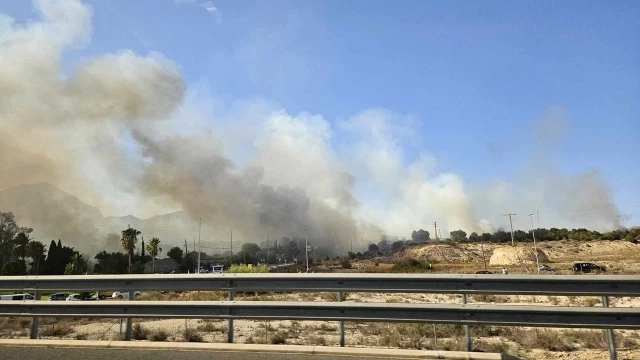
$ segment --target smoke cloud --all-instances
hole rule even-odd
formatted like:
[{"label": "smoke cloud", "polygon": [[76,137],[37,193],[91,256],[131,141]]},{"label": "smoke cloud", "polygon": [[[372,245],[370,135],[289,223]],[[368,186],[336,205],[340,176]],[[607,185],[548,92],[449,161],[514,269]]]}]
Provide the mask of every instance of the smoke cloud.
[{"label": "smoke cloud", "polygon": [[[233,228],[240,240],[260,241],[267,237],[305,236],[324,244],[336,242],[339,249],[347,249],[353,242],[376,241],[382,233],[403,237],[420,228],[430,229],[435,221],[446,235],[450,230],[485,231],[503,224],[502,212],[537,207],[547,213],[564,214],[541,225],[572,225],[604,229],[620,228],[622,221],[605,182],[595,171],[568,177],[550,166],[546,152],[559,142],[568,127],[567,115],[559,108],[553,108],[535,125],[539,145],[530,160],[535,173],[518,185],[502,182],[480,187],[468,185],[458,174],[437,172],[437,160],[425,149],[415,160],[407,162],[402,143],[412,137],[414,119],[383,109],[368,109],[336,125],[316,114],[292,114],[265,100],[254,100],[225,105],[195,86],[187,88],[178,65],[157,52],[142,55],[126,50],[82,60],[67,74],[64,53],[89,44],[92,33],[92,8],[76,0],[42,1],[33,2],[42,19],[21,25],[6,15],[0,15],[0,179],[0,190],[24,184],[51,183],[101,210],[88,218],[63,207],[46,217],[52,225],[39,235],[63,239],[86,249],[95,244],[117,248],[117,236],[87,224],[107,214],[148,216],[184,209],[195,219],[200,218],[213,239]],[[337,131],[346,140],[340,147],[332,145]]]}]

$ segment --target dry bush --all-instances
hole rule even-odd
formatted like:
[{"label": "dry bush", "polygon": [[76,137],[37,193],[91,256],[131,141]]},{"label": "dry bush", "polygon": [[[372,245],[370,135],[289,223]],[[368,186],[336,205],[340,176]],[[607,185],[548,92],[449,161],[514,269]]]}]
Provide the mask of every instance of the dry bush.
[{"label": "dry bush", "polygon": [[147,340],[148,330],[142,326],[138,323],[137,323],[133,325],[132,330],[132,338],[135,340]]},{"label": "dry bush", "polygon": [[471,295],[471,299],[475,302],[486,303],[506,303],[511,301],[505,296],[498,296],[491,294],[480,294],[478,295]]},{"label": "dry bush", "polygon": [[156,330],[148,332],[147,340],[152,341],[162,342],[163,341],[167,341],[168,337],[168,334],[163,330]]},{"label": "dry bush", "polygon": [[[321,293],[321,298],[326,301],[331,302],[336,302],[339,300],[338,297],[338,293],[334,292],[329,292],[325,293]],[[343,292],[343,301],[347,300],[350,294],[346,292]]]},{"label": "dry bush", "polygon": [[591,297],[588,298],[584,299],[583,299],[581,303],[582,306],[588,307],[592,307],[600,303],[600,299]]},{"label": "dry bush", "polygon": [[328,332],[334,332],[338,330],[337,327],[337,326],[326,323],[321,323],[315,328],[318,330]]},{"label": "dry bush", "polygon": [[198,325],[196,329],[199,331],[212,333],[213,332],[219,332],[223,334],[226,334],[228,330],[226,325],[222,324],[218,325],[212,322],[208,321],[207,321]]},{"label": "dry bush", "polygon": [[87,340],[88,338],[88,334],[76,334],[75,336],[75,340]]},{"label": "dry bush", "polygon": [[40,336],[59,337],[67,336],[75,331],[68,324],[64,323],[54,324],[44,327],[40,332]]},{"label": "dry bush", "polygon": [[508,354],[512,351],[512,347],[508,343],[501,339],[498,341],[489,341],[480,339],[473,342],[474,351],[479,351],[483,352],[496,353]]},{"label": "dry bush", "polygon": [[321,336],[312,335],[308,338],[308,342],[312,345],[322,346],[326,346],[327,345],[327,341],[325,337]]},{"label": "dry bush", "polygon": [[11,317],[2,317],[0,320],[0,331],[3,333],[17,332],[26,330],[30,326],[31,320],[30,318],[26,318],[22,317],[21,318]]},{"label": "dry bush", "polygon": [[269,343],[272,344],[285,344],[286,340],[286,335],[282,332],[277,332],[271,336],[269,340]]},{"label": "dry bush", "polygon": [[196,331],[188,328],[184,335],[184,340],[188,342],[203,342],[203,337]]},{"label": "dry bush", "polygon": [[570,343],[566,337],[560,336],[557,331],[546,329],[520,330],[519,329],[514,332],[514,340],[526,348],[531,349],[535,348],[540,349],[544,349],[554,351],[559,351],[566,352],[576,350],[572,343]]}]

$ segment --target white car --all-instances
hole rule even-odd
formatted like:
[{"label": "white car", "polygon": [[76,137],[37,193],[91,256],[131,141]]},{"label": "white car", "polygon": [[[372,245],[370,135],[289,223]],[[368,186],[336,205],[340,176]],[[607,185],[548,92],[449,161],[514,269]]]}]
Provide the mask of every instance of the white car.
[{"label": "white car", "polygon": [[[112,298],[121,299],[129,299],[129,292],[127,291],[117,291],[112,294]],[[134,293],[134,297],[137,297],[141,295],[140,291],[135,291]]]},{"label": "white car", "polygon": [[80,294],[71,294],[64,300],[69,301],[80,301],[82,300]]}]

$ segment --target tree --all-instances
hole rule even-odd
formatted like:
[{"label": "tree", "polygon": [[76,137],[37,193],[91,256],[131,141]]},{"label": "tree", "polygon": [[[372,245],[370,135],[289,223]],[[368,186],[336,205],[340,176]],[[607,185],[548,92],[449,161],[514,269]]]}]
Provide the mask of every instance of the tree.
[{"label": "tree", "polygon": [[141,234],[141,232],[133,228],[129,228],[122,231],[121,245],[124,251],[128,254],[129,258],[129,272],[131,272],[132,261],[133,253],[136,247],[137,241],[138,241],[137,236]]},{"label": "tree", "polygon": [[172,259],[176,261],[178,264],[182,262],[183,252],[183,250],[179,247],[173,247],[167,252],[167,256]]},{"label": "tree", "polygon": [[155,272],[155,259],[158,254],[162,252],[162,248],[159,247],[160,240],[156,237],[153,237],[146,246],[146,248],[148,252],[152,257],[152,270],[154,274]]},{"label": "tree", "polygon": [[472,242],[478,242],[480,241],[480,237],[476,232],[472,232],[469,236],[469,241]]},{"label": "tree", "polygon": [[76,253],[70,263],[66,264],[64,272],[65,275],[79,275],[86,274],[88,268],[88,264],[81,254]]},{"label": "tree", "polygon": [[411,235],[412,241],[419,243],[429,242],[427,241],[430,240],[430,234],[428,231],[421,229],[417,230],[419,231],[413,231]]},{"label": "tree", "polygon": [[490,233],[482,233],[482,235],[480,237],[481,241],[488,242],[492,241],[492,234]]},{"label": "tree", "polygon": [[127,255],[120,252],[115,252],[109,253],[105,251],[102,251],[95,256],[96,263],[94,267],[94,272],[101,274],[123,274],[127,273],[128,269],[127,265],[128,261]]},{"label": "tree", "polygon": [[45,248],[44,244],[38,241],[30,241],[26,246],[26,251],[25,249],[26,256],[32,259],[32,274],[40,274],[40,264],[44,256]]},{"label": "tree", "polygon": [[26,265],[24,260],[20,259],[11,259],[11,260],[5,263],[2,269],[2,274],[5,275],[26,275]]},{"label": "tree", "polygon": [[261,248],[257,244],[253,243],[246,243],[242,245],[242,247],[239,256],[242,262],[246,264],[253,263],[257,262],[257,255],[261,252]]},{"label": "tree", "polygon": [[[25,235],[31,233],[34,229],[18,226],[16,222],[13,213],[9,212],[0,212],[0,267],[4,267],[4,265],[17,255],[15,254],[16,246],[16,240],[19,244],[23,243],[25,247],[28,241],[28,236]],[[24,234],[18,239],[19,234]],[[27,241],[24,241],[25,237]],[[23,246],[22,250],[24,250]],[[19,253],[20,249],[18,249]]]},{"label": "tree", "polygon": [[368,249],[369,252],[376,252],[376,254],[379,250],[379,249],[378,245],[371,243],[373,244],[369,244]]},{"label": "tree", "polygon": [[465,231],[461,230],[450,231],[450,237],[452,241],[457,242],[465,241],[467,233]]}]

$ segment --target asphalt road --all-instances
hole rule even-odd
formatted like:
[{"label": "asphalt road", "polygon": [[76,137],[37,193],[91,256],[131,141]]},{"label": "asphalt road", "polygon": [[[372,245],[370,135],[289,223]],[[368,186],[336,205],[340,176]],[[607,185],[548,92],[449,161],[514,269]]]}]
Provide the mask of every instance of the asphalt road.
[{"label": "asphalt road", "polygon": [[192,350],[148,350],[126,349],[107,349],[73,348],[29,347],[16,347],[0,346],[0,358],[10,360],[173,360],[177,359],[186,360],[302,360],[362,360],[363,357],[315,355],[291,354],[259,353],[202,351]]}]

